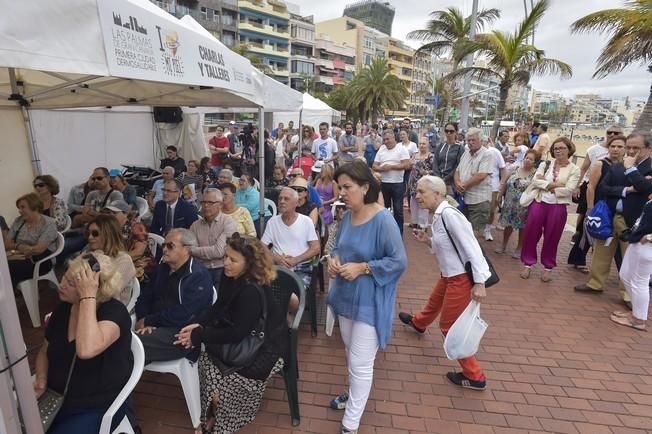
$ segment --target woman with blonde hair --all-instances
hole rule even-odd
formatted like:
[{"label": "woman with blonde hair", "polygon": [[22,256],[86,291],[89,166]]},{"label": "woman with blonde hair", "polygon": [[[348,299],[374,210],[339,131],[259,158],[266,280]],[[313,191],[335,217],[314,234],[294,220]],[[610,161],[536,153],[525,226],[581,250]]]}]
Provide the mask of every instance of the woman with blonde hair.
[{"label": "woman with blonde hair", "polygon": [[113,215],[107,214],[99,214],[86,226],[85,235],[88,244],[84,251],[102,253],[112,258],[120,272],[121,284],[119,293],[115,296],[126,305],[129,301],[131,297],[131,281],[136,275],[136,270],[132,259],[127,250],[126,244],[117,221]]},{"label": "woman with blonde hair", "polygon": [[[122,278],[114,260],[100,252],[79,256],[69,262],[58,291],[61,302],[52,313],[45,331],[45,341],[36,358],[34,388],[38,399],[48,388],[62,394],[67,387],[62,407],[48,430],[48,434],[89,433],[98,432],[103,415],[125,385],[132,371],[133,359],[131,351],[131,321],[125,306],[114,298],[121,289]],[[122,420],[125,409],[123,405],[114,418],[115,423]]]},{"label": "woman with blonde hair", "polygon": [[331,206],[337,199],[339,196],[339,187],[333,177],[334,172],[332,166],[328,164],[323,164],[319,166],[316,165],[312,167],[313,172],[317,172],[317,176],[313,181],[313,185],[317,191],[322,201],[323,207],[322,216],[326,225],[330,225],[333,221],[333,216]]},{"label": "woman with blonde hair", "polygon": [[[258,412],[268,380],[283,367],[283,360],[287,352],[287,328],[284,314],[275,301],[269,287],[276,277],[271,251],[256,238],[241,236],[236,232],[228,239],[224,259],[224,274],[220,286],[218,300],[211,308],[204,321],[186,326],[177,334],[175,344],[188,348],[204,346],[199,359],[199,368],[202,416],[202,426],[195,431],[226,434],[236,432],[253,420]],[[228,344],[237,344],[249,336],[253,330],[264,333],[264,342],[251,363],[246,366],[231,366],[221,358],[220,346]],[[265,330],[258,330],[260,317],[266,316]]]}]

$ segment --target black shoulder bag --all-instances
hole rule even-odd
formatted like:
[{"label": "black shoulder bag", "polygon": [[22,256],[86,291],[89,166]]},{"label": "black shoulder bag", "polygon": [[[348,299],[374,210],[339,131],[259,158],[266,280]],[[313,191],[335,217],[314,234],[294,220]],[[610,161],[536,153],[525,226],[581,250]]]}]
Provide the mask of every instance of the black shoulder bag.
[{"label": "black shoulder bag", "polygon": [[213,352],[213,360],[216,364],[222,375],[227,376],[233,373],[252,364],[257,356],[260,349],[264,343],[266,322],[267,318],[267,300],[266,295],[263,290],[259,285],[255,285],[262,300],[262,312],[256,327],[238,343],[228,343],[217,346]]},{"label": "black shoulder bag", "polygon": [[[475,283],[471,263],[472,262],[468,261],[464,262],[448,229],[447,228],[442,212],[441,216],[442,222],[445,230],[454,248],[459,259],[464,265],[465,271],[473,283]],[[501,281],[492,263],[485,253],[481,245],[480,247],[483,255],[488,265],[491,274],[489,278],[484,282],[486,288],[490,287]],[[456,208],[455,212],[459,212]]]},{"label": "black shoulder bag", "polygon": [[44,432],[47,432],[52,424],[58,413],[62,407],[68,388],[71,377],[76,361],[76,354],[74,354],[71,364],[63,394],[60,394],[52,389],[48,388],[38,400],[38,406]]}]

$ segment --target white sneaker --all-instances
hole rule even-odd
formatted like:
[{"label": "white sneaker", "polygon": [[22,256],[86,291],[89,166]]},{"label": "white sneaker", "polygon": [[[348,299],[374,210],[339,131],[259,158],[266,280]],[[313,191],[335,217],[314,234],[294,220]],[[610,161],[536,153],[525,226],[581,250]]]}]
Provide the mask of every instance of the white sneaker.
[{"label": "white sneaker", "polygon": [[485,241],[493,241],[493,237],[490,228],[486,228],[484,231],[484,237]]}]

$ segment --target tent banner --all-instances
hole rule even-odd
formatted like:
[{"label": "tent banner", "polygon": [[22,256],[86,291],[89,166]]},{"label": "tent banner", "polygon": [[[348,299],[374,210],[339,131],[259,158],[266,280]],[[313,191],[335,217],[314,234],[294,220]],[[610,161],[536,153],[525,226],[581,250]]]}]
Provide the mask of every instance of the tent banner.
[{"label": "tent banner", "polygon": [[254,95],[256,91],[256,84],[251,74],[252,68],[248,61],[234,53],[215,39],[211,39],[187,27],[174,17],[161,10],[161,14],[155,14],[127,0],[100,0],[98,3],[100,20],[110,74],[118,77],[192,85],[223,88],[232,91]]}]

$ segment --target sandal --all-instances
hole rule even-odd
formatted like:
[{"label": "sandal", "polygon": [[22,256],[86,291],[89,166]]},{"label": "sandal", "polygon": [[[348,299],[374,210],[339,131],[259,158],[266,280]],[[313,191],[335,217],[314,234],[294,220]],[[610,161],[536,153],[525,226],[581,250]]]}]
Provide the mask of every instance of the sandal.
[{"label": "sandal", "polygon": [[504,254],[506,250],[504,247],[497,247],[494,251],[495,253],[500,254]]},{"label": "sandal", "polygon": [[615,311],[610,315],[617,317],[624,318],[628,318],[632,316],[631,312],[627,311]]},{"label": "sandal", "polygon": [[573,269],[584,274],[589,274],[590,271],[588,267],[586,266],[574,265]]},{"label": "sandal", "polygon": [[545,269],[543,273],[540,278],[542,282],[547,283],[551,281],[552,279],[552,270],[550,269]]},{"label": "sandal", "polygon": [[646,331],[646,326],[645,322],[634,322],[634,318],[625,317],[617,316],[612,314],[610,317],[611,321],[615,322],[617,324],[621,325],[635,329],[639,331]]},{"label": "sandal", "polygon": [[520,259],[521,255],[521,251],[520,250],[516,250],[512,253],[511,257],[514,259]]},{"label": "sandal", "polygon": [[529,279],[531,271],[531,267],[529,266],[525,266],[524,270],[520,273],[520,277],[523,279]]}]

